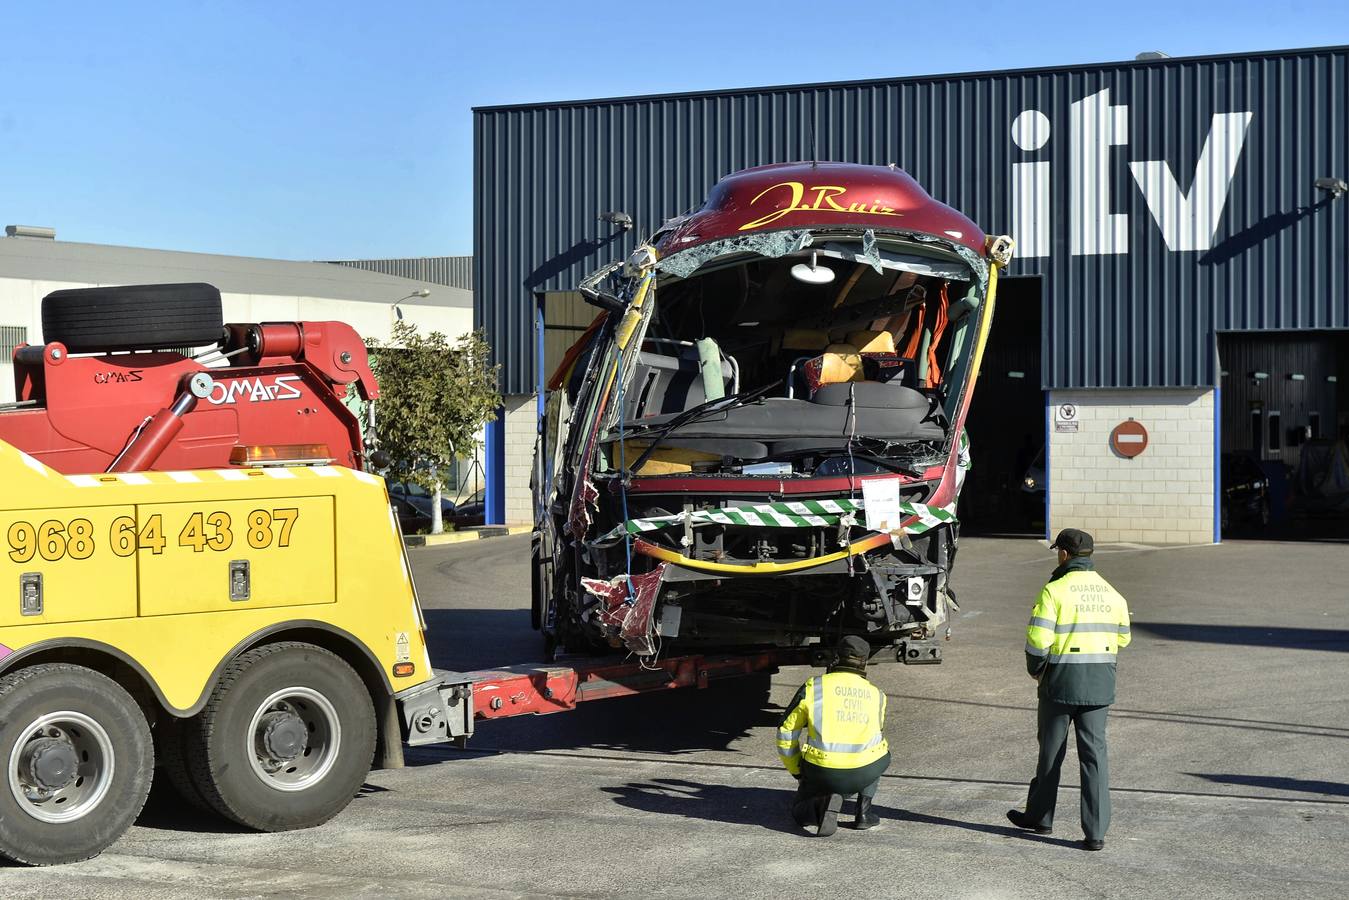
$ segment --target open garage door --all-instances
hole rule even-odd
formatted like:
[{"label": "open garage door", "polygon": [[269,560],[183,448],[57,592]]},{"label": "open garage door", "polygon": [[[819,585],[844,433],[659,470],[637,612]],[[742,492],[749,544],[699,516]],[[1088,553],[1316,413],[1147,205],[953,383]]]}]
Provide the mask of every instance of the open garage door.
[{"label": "open garage door", "polygon": [[1223,538],[1250,537],[1301,540],[1349,540],[1349,391],[1343,388],[1349,378],[1349,332],[1240,332],[1219,335],[1221,378],[1221,509]]},{"label": "open garage door", "polygon": [[960,512],[962,530],[987,534],[1044,534],[1045,524],[1046,471],[1045,458],[1045,401],[1041,369],[1043,322],[1042,280],[1038,277],[1000,278],[993,324],[966,427],[970,438],[972,469],[961,495]]}]

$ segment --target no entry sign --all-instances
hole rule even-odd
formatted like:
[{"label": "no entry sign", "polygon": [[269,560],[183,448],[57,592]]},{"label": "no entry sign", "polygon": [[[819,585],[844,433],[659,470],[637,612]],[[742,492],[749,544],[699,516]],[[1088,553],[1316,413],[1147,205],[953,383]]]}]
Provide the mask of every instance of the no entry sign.
[{"label": "no entry sign", "polygon": [[1138,456],[1146,449],[1148,442],[1148,433],[1144,426],[1132,418],[1115,427],[1111,434],[1111,444],[1115,451],[1124,457],[1131,458]]}]

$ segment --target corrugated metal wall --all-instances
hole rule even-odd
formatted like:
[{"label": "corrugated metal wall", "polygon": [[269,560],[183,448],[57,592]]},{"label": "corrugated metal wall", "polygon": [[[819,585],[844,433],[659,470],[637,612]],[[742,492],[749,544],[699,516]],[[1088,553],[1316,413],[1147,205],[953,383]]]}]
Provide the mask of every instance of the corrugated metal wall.
[{"label": "corrugated metal wall", "polygon": [[[487,329],[505,369],[506,392],[529,393],[535,385],[532,292],[570,289],[589,270],[629,252],[637,235],[698,204],[718,177],[749,166],[811,158],[814,140],[820,159],[901,165],[936,197],[963,211],[990,232],[1014,232],[1025,250],[1011,273],[1043,275],[1046,307],[1042,381],[1047,388],[1213,385],[1215,329],[1349,328],[1349,196],[1333,202],[1312,186],[1318,176],[1349,177],[1349,47],[1218,58],[1181,59],[849,84],[805,86],[475,110],[475,319]],[[597,219],[609,209],[629,212],[639,229],[626,234]]]},{"label": "corrugated metal wall", "polygon": [[363,260],[347,260],[331,261],[337,264],[370,271],[468,290],[473,290],[473,256],[446,256],[439,257]]}]

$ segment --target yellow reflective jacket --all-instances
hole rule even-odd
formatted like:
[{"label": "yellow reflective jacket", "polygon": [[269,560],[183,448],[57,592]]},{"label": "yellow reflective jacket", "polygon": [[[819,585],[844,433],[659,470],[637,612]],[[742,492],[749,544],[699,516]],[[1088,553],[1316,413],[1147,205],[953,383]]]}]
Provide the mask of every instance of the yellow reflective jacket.
[{"label": "yellow reflective jacket", "polygon": [[852,770],[872,763],[888,754],[888,745],[883,734],[886,705],[885,695],[862,676],[850,671],[834,671],[808,679],[798,692],[779,728],[777,738],[778,754],[790,774],[799,775],[802,760],[823,768]]},{"label": "yellow reflective jacket", "polygon": [[1115,701],[1115,677],[1117,651],[1130,643],[1130,622],[1127,602],[1094,568],[1090,559],[1079,557],[1069,560],[1041,591],[1028,625],[1025,650],[1028,672],[1040,678],[1039,696],[1043,699],[1074,705],[1109,705]]}]

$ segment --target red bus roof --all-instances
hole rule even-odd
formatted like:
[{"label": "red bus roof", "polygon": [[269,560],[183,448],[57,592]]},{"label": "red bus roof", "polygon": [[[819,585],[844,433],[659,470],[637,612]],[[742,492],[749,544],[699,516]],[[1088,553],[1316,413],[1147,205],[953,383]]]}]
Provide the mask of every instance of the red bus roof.
[{"label": "red bus roof", "polygon": [[829,162],[798,162],[754,167],[723,177],[712,189],[702,207],[660,236],[659,246],[664,256],[711,241],[764,231],[811,228],[850,227],[925,233],[963,244],[983,256],[985,249],[985,233],[966,216],[930,197],[912,177],[896,167]]}]

